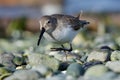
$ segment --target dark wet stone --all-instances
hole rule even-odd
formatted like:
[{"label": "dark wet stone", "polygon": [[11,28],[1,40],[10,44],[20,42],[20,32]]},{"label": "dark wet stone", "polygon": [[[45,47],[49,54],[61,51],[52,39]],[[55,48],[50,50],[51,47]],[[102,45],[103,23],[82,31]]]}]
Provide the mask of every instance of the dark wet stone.
[{"label": "dark wet stone", "polygon": [[82,67],[85,69],[83,70],[86,70],[91,67],[95,65],[102,64],[104,64],[100,61],[90,61],[92,62],[88,62],[84,63]]},{"label": "dark wet stone", "polygon": [[62,62],[61,64],[60,62],[60,65],[58,69],[58,70],[62,71],[66,70],[70,63],[66,62]]},{"label": "dark wet stone", "polygon": [[103,46],[99,49],[105,49],[111,51],[115,51],[113,49],[108,46]]}]

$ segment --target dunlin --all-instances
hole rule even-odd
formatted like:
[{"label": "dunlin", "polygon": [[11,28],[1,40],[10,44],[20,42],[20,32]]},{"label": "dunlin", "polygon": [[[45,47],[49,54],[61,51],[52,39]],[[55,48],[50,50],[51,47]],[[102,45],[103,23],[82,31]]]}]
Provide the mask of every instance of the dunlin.
[{"label": "dunlin", "polygon": [[[40,34],[38,42],[37,46],[38,44],[39,46],[42,36],[43,36],[48,40],[54,43],[59,44],[63,47],[59,48],[51,48],[52,51],[62,51],[60,50],[67,51],[72,51],[72,45],[71,43],[75,36],[79,33],[82,28],[84,28],[85,24],[86,25],[90,23],[85,20],[80,20],[79,17],[81,16],[74,17],[69,15],[59,14],[54,14],[52,15],[48,15],[41,17],[40,22],[39,20],[40,26]],[[70,49],[68,49],[64,48],[63,44],[65,43],[69,43],[70,45]]]}]

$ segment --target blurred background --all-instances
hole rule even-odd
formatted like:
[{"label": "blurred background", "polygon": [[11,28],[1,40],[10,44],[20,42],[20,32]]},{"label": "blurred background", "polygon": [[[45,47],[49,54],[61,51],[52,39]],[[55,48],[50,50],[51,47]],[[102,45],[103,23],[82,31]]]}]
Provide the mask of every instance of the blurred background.
[{"label": "blurred background", "polygon": [[[42,15],[47,15],[59,13],[71,15],[76,16],[81,12],[82,9],[83,13],[83,14],[81,18],[90,22],[90,24],[82,35],[85,37],[86,35],[87,37],[87,39],[93,39],[95,36],[109,34],[110,36],[114,35],[114,37],[117,36],[119,37],[120,31],[120,4],[119,6],[120,1],[118,0],[89,0],[91,1],[87,0],[0,0],[0,40],[1,48],[5,47],[8,48],[4,45],[9,43],[5,43],[4,44],[5,40],[12,41],[13,38],[15,41],[12,42],[12,43],[16,41],[17,40],[19,40],[19,41],[14,44],[19,46],[18,47],[22,45],[22,41],[20,42],[20,39],[22,39],[26,38],[29,40],[31,40],[32,37],[35,40],[33,41],[37,41],[38,37],[37,39],[39,32],[39,24],[38,22]],[[25,41],[26,45],[28,44]],[[31,37],[29,38],[26,37]],[[83,41],[85,40],[84,38]],[[36,35],[37,37],[35,37]],[[76,41],[75,42],[76,44]]]}]

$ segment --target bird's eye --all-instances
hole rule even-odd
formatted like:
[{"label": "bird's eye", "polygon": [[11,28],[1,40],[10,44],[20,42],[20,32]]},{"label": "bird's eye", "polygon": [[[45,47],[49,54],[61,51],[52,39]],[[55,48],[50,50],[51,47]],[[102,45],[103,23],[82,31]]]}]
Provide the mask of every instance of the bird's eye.
[{"label": "bird's eye", "polygon": [[51,23],[50,19],[48,22],[49,23]]}]

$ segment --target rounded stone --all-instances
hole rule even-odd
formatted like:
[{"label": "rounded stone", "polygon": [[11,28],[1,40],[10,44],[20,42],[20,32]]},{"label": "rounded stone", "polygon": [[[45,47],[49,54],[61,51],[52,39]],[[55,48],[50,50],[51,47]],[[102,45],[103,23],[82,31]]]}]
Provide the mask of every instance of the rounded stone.
[{"label": "rounded stone", "polygon": [[11,73],[6,73],[0,76],[0,80],[3,80],[7,77],[13,74]]},{"label": "rounded stone", "polygon": [[0,67],[0,75],[7,74],[5,73],[10,73],[12,72],[4,67]]},{"label": "rounded stone", "polygon": [[117,61],[120,60],[120,51],[113,51],[110,58],[112,62],[113,61]]},{"label": "rounded stone", "polygon": [[59,75],[55,75],[46,79],[47,80],[66,80],[66,75],[64,74],[57,74]]},{"label": "rounded stone", "polygon": [[46,77],[47,76],[51,76],[52,74],[52,70],[49,68],[43,65],[36,65],[38,66],[34,66],[33,65],[32,70],[34,70],[40,73],[41,75]]},{"label": "rounded stone", "polygon": [[24,60],[23,61],[22,57],[15,57],[13,60],[14,64],[19,65],[21,65],[22,64]]},{"label": "rounded stone", "polygon": [[38,74],[38,72],[31,70],[19,70],[15,72],[10,76],[4,79],[5,80],[38,80],[41,76],[42,75]]},{"label": "rounded stone", "polygon": [[34,54],[29,54],[28,57],[28,61],[31,66],[42,65],[46,66],[50,68],[54,71],[58,70],[60,62],[56,59],[55,58],[48,55],[36,53],[32,53]]},{"label": "rounded stone", "polygon": [[119,73],[120,73],[120,61],[110,61],[106,63],[106,67],[107,67],[113,71]]},{"label": "rounded stone", "polygon": [[15,64],[13,63],[14,55],[11,53],[3,52],[5,53],[0,53],[0,64],[4,65],[4,67],[6,67],[10,69],[15,70]]},{"label": "rounded stone", "polygon": [[54,56],[54,58],[55,58],[63,62],[66,61],[73,62],[78,59],[80,59],[80,55],[73,53],[75,52],[71,52],[57,51],[52,51],[54,52],[50,52],[49,55]]},{"label": "rounded stone", "polygon": [[69,65],[67,69],[67,74],[73,76],[74,77],[78,77],[84,74],[84,70],[81,64],[77,63],[73,63]]},{"label": "rounded stone", "polygon": [[103,65],[97,65],[93,66],[87,69],[87,71],[85,73],[84,78],[87,79],[91,77],[99,77],[103,75],[107,72],[108,72],[108,68]]},{"label": "rounded stone", "polygon": [[100,61],[105,62],[107,59],[108,55],[108,51],[106,50],[94,50],[88,55],[87,62],[94,61]]}]

